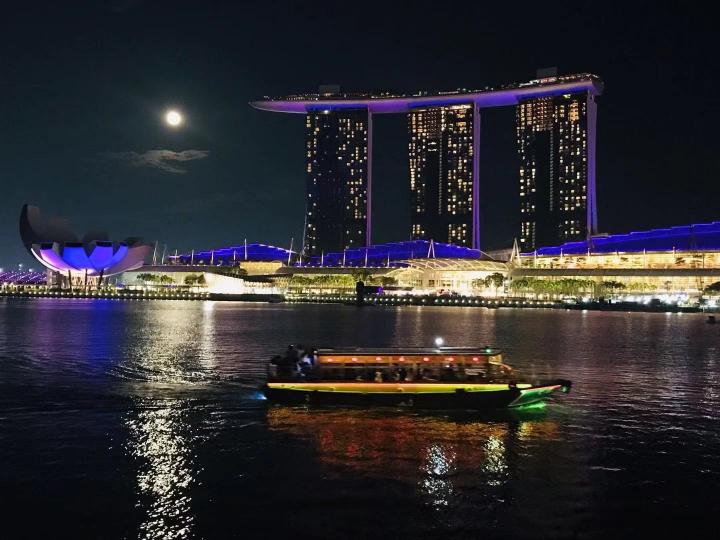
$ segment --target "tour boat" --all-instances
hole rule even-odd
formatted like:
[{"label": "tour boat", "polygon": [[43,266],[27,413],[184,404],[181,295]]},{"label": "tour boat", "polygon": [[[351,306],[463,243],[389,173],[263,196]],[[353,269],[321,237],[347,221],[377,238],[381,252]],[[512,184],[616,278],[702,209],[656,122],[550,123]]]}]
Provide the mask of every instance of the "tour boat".
[{"label": "tour boat", "polygon": [[519,407],[541,402],[555,392],[569,392],[572,383],[568,380],[528,381],[516,377],[511,367],[504,363],[501,351],[495,348],[450,348],[364,349],[360,348],[316,350],[306,356],[291,347],[285,356],[277,356],[271,362],[268,372],[268,381],[261,389],[268,401],[293,404],[408,406],[431,409],[487,409],[503,407]]}]

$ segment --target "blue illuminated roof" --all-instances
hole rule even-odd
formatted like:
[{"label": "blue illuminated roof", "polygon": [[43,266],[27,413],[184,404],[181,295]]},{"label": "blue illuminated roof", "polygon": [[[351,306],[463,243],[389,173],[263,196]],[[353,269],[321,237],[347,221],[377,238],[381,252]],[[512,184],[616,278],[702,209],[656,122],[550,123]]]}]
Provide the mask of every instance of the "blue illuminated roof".
[{"label": "blue illuminated roof", "polygon": [[[231,265],[245,260],[252,261],[280,261],[287,262],[289,256],[293,257],[294,253],[284,248],[258,243],[250,243],[246,245],[242,245],[226,247],[213,250],[195,252],[178,255],[176,260],[182,264],[190,264],[191,260],[195,264]],[[170,257],[172,260],[176,257]]]},{"label": "blue illuminated roof", "polygon": [[[370,267],[399,266],[403,260],[419,258],[446,258],[479,259],[482,255],[482,251],[454,245],[422,240],[409,241],[381,244],[338,252],[330,252],[320,256],[302,259],[302,266],[322,266]],[[280,247],[257,243],[248,244],[182,254],[170,259],[180,264],[198,264],[231,265],[244,261],[280,261],[287,264],[288,260],[297,265],[301,264],[299,254]]]},{"label": "blue illuminated roof", "polygon": [[378,244],[372,246],[353,249],[348,249],[343,252],[334,252],[326,253],[322,256],[313,257],[303,262],[303,266],[331,266],[364,267],[401,266],[401,261],[418,258],[451,258],[474,259],[482,258],[482,251],[454,245],[423,240],[412,240],[412,241]]},{"label": "blue illuminated roof", "polygon": [[4,272],[0,272],[0,284],[6,283],[20,285],[46,285],[46,272],[26,271],[6,271]]},{"label": "blue illuminated roof", "polygon": [[[588,241],[570,242],[558,246],[537,248],[537,255],[544,256],[575,255],[591,253],[639,252],[668,251],[720,250],[720,221],[704,224],[697,224],[644,231],[593,237]],[[532,255],[532,251],[523,255]]]}]

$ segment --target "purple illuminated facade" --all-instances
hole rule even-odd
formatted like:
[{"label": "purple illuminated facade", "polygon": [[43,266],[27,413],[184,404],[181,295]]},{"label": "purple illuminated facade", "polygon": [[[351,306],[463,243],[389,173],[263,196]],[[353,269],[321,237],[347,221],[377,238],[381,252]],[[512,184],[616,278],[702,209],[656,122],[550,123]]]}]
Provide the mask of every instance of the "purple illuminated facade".
[{"label": "purple illuminated facade", "polygon": [[123,241],[110,241],[106,233],[93,231],[89,232],[81,239],[75,235],[66,219],[43,216],[37,207],[25,205],[21,212],[19,227],[22,240],[29,252],[45,267],[70,281],[74,279],[100,278],[107,277],[140,267],[152,249],[151,245],[141,243],[140,238],[129,238]]},{"label": "purple illuminated facade", "polygon": [[[528,82],[481,90],[438,93],[394,94],[343,94],[336,89],[315,94],[297,95],[251,102],[254,108],[266,111],[306,115],[309,119],[321,115],[343,117],[354,111],[362,111],[365,120],[366,143],[361,147],[351,148],[355,156],[365,156],[363,175],[363,200],[366,210],[358,212],[342,198],[342,190],[324,207],[313,198],[309,184],[307,218],[315,217],[318,213],[333,214],[336,206],[347,209],[349,205],[357,217],[364,221],[364,238],[355,237],[367,246],[371,244],[372,142],[372,117],[376,114],[407,114],[412,133],[412,119],[421,111],[445,111],[469,108],[470,114],[466,124],[469,130],[467,145],[469,149],[465,158],[451,163],[451,170],[439,168],[435,177],[426,176],[433,168],[423,168],[417,158],[414,170],[412,139],[410,146],[411,197],[416,209],[423,190],[437,193],[434,214],[418,212],[410,226],[411,237],[458,243],[480,250],[480,218],[479,214],[480,180],[480,108],[515,106],[535,100],[550,99],[572,95],[588,96],[587,131],[581,155],[587,168],[582,177],[587,204],[582,207],[587,223],[578,226],[590,235],[597,230],[597,216],[595,210],[595,124],[596,114],[594,97],[602,92],[603,84],[599,77],[589,74],[539,78]],[[308,165],[308,181],[317,180],[318,171],[324,174],[324,180],[342,181],[342,177],[334,171],[338,162],[349,163],[344,157],[348,147],[340,146],[335,153],[333,167],[317,169],[317,163]],[[351,246],[340,238],[334,238],[320,247],[313,237],[308,235],[309,219],[306,224],[305,254],[314,256],[330,250],[339,251]],[[415,144],[416,158],[429,150]],[[308,133],[308,145],[312,145],[319,132]],[[339,220],[329,227],[340,227],[343,231],[354,230],[342,225]],[[420,178],[420,183],[413,181],[413,169]],[[456,209],[451,198],[448,205],[447,196],[455,197]],[[467,213],[461,206],[469,204]],[[463,151],[464,140],[457,151]]]},{"label": "purple illuminated facade", "polygon": [[302,266],[317,267],[347,267],[370,268],[393,267],[407,266],[406,260],[431,258],[466,259],[481,259],[485,256],[481,251],[466,247],[450,244],[424,240],[414,240],[410,241],[378,244],[357,249],[326,253],[321,257],[314,257],[304,262]]},{"label": "purple illuminated facade", "polygon": [[45,285],[47,281],[47,276],[45,272],[31,271],[5,271],[0,273],[0,287],[7,284],[14,285]]},{"label": "purple illuminated facade", "polygon": [[234,266],[244,261],[259,262],[278,262],[289,263],[296,257],[296,253],[285,248],[259,243],[248,243],[240,245],[224,247],[212,250],[200,251],[194,251],[170,257],[171,261],[177,264],[190,265],[199,264],[203,265]]},{"label": "purple illuminated facade", "polygon": [[515,106],[523,100],[574,93],[590,93],[596,96],[602,92],[603,82],[591,73],[534,80],[498,89],[491,89],[472,91],[458,91],[434,94],[396,95],[363,95],[357,96],[343,95],[313,94],[273,98],[251,102],[252,106],[260,110],[285,113],[306,114],[312,110],[332,110],[363,108],[374,114],[407,113],[416,108],[451,106],[473,103],[476,108],[483,108],[503,106]]},{"label": "purple illuminated facade", "polygon": [[720,222],[712,222],[705,224],[695,224],[668,228],[592,237],[588,240],[576,242],[568,242],[558,246],[546,247],[541,247],[534,251],[522,254],[526,256],[560,256],[594,254],[659,252],[688,251],[720,251]]}]

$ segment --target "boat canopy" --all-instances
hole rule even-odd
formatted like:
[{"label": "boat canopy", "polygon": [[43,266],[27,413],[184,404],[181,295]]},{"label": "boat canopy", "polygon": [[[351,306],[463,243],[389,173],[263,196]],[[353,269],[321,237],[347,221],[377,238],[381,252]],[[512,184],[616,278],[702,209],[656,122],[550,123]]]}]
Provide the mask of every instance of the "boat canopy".
[{"label": "boat canopy", "polygon": [[355,364],[371,364],[379,367],[390,364],[424,364],[463,365],[502,364],[502,354],[500,350],[492,347],[482,348],[414,348],[392,349],[366,349],[362,348],[334,349],[320,349],[317,354],[317,362],[322,365]]}]

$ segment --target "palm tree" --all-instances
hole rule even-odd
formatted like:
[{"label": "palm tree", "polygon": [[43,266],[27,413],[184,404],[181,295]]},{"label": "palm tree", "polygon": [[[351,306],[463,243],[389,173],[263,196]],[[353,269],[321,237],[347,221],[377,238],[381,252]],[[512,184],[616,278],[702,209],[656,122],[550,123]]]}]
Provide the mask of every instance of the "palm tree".
[{"label": "palm tree", "polygon": [[712,295],[720,294],[720,281],[713,283],[709,285],[704,289],[705,293]]},{"label": "palm tree", "polygon": [[498,293],[498,289],[504,282],[504,277],[500,272],[496,272],[489,275],[485,278],[484,282],[485,286],[489,288],[489,287],[493,286],[495,290],[495,296],[497,297]]}]

